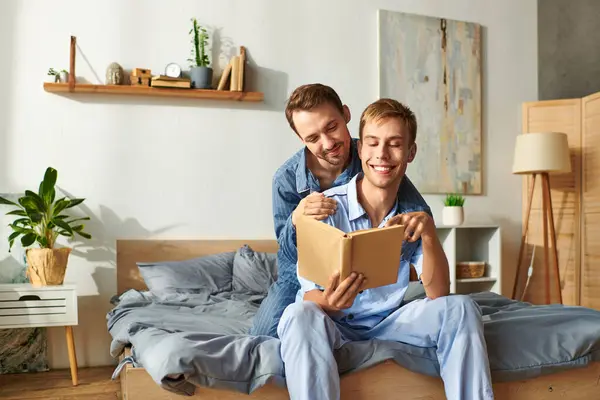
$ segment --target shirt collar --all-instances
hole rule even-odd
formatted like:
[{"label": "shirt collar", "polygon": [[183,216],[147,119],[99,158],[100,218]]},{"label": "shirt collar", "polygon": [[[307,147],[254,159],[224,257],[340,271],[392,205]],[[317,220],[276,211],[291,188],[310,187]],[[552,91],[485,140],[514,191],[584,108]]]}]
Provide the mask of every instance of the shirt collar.
[{"label": "shirt collar", "polygon": [[[366,212],[358,200],[357,189],[357,183],[359,180],[364,178],[364,173],[360,172],[352,178],[348,185],[347,195],[348,203],[349,220],[353,221],[362,217],[366,215]],[[398,212],[398,195],[396,198],[394,205],[391,210],[381,223],[385,223],[390,218]]]},{"label": "shirt collar", "polygon": [[361,172],[353,177],[348,184],[347,196],[348,202],[349,220],[353,221],[361,217],[366,214],[366,212],[359,202],[357,192],[357,181],[363,178],[363,173]]},{"label": "shirt collar", "polygon": [[308,150],[305,146],[300,152],[298,163],[296,169],[296,187],[298,194],[309,190],[308,181],[308,175],[307,177],[308,168],[306,162],[306,152]]},{"label": "shirt collar", "polygon": [[357,144],[359,139],[353,138],[351,141],[351,146],[350,155],[351,159],[349,165],[347,169],[354,176],[362,171],[362,167],[361,160],[358,154],[358,146]]},{"label": "shirt collar", "polygon": [[[306,153],[308,150],[306,145],[300,152],[298,163],[296,169],[296,188],[298,193],[302,193],[307,191],[311,188],[309,186],[308,167],[306,161]],[[362,167],[360,159],[358,156],[357,143],[358,139],[352,138],[350,142],[350,153],[349,151],[350,162],[340,175],[334,182],[334,185],[340,178],[344,178],[347,175],[354,176],[360,172]]]}]

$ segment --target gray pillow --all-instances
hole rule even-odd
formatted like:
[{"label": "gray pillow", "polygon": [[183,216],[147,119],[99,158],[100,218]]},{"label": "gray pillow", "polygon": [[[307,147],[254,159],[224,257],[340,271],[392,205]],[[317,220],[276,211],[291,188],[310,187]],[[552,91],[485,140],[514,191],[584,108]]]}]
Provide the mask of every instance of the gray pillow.
[{"label": "gray pillow", "polygon": [[236,251],[233,263],[233,290],[240,292],[248,292],[266,294],[270,286],[277,278],[277,257],[276,253],[255,252],[249,245],[245,245]]},{"label": "gray pillow", "polygon": [[137,262],[138,268],[144,281],[151,292],[157,293],[162,292],[195,293],[208,290],[212,293],[231,291],[232,285],[232,271],[235,252],[226,252],[180,261],[153,262],[151,263]]}]

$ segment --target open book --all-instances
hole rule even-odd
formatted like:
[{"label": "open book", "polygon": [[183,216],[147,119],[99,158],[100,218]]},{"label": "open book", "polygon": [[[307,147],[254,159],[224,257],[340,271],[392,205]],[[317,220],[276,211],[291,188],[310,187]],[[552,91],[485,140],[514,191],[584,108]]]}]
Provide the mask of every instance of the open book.
[{"label": "open book", "polygon": [[351,272],[362,273],[367,280],[366,284],[361,288],[368,289],[397,283],[402,251],[402,244],[404,237],[404,226],[398,225],[382,228],[373,228],[346,233],[328,224],[309,217],[301,216],[297,223],[298,272],[300,276],[323,287],[327,287],[331,275],[336,271],[340,271],[340,282],[349,276]]}]

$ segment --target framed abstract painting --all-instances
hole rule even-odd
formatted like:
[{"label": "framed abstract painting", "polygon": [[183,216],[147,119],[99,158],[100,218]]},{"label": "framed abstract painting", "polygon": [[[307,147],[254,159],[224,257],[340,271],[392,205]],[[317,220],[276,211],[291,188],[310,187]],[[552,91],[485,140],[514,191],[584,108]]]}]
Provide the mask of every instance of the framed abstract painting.
[{"label": "framed abstract painting", "polygon": [[482,194],[482,163],[481,138],[482,134],[481,87],[481,28],[479,24],[398,12],[378,10],[378,50],[379,96],[393,98],[410,107],[416,115],[418,124],[417,141],[417,157],[408,167],[407,174],[421,193],[432,194],[456,193],[469,194]]}]

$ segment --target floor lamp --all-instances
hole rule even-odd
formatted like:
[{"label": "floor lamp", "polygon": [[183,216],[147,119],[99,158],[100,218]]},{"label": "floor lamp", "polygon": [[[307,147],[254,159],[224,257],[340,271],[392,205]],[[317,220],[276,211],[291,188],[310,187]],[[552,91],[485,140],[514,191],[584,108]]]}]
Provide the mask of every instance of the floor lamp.
[{"label": "floor lamp", "polygon": [[542,198],[543,252],[544,266],[546,273],[545,285],[546,297],[546,303],[550,304],[550,246],[552,250],[552,260],[556,278],[556,285],[561,305],[562,298],[557,246],[550,187],[549,174],[562,173],[571,173],[571,166],[569,148],[566,134],[556,132],[528,133],[517,136],[512,173],[517,174],[523,174],[532,175],[532,182],[529,188],[526,213],[516,272],[513,289],[512,298],[517,300],[517,289],[521,275],[521,266],[527,235],[536,179],[539,175],[541,180]]}]

